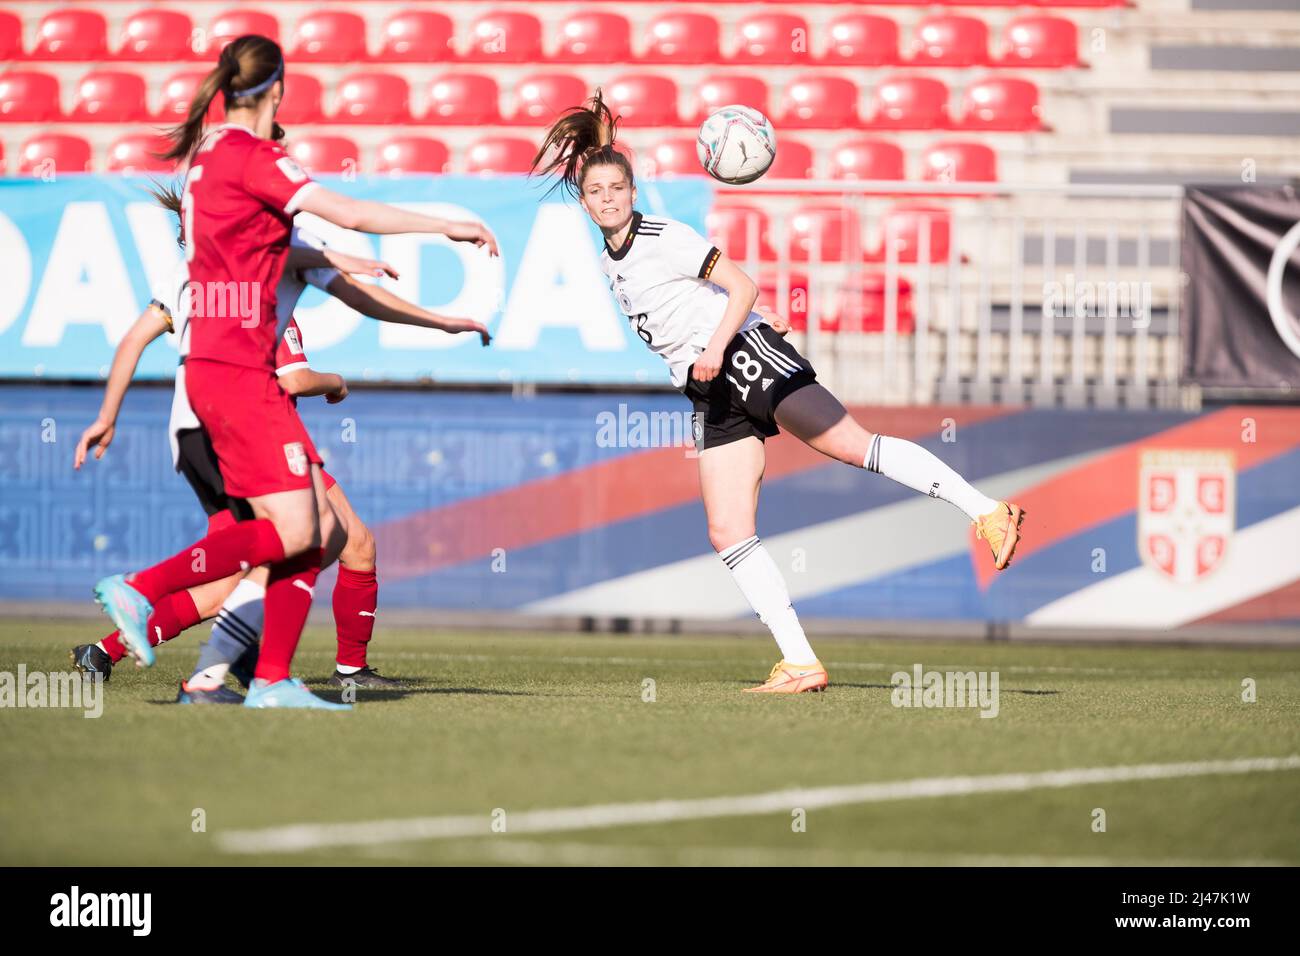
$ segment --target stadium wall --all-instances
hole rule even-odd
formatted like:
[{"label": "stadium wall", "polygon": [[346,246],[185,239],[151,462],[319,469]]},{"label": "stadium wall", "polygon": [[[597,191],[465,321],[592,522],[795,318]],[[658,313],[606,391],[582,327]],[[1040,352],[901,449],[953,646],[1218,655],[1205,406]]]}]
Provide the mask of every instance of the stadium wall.
[{"label": "stadium wall", "polygon": [[[1030,627],[1189,629],[1210,624],[1233,631],[1300,622],[1300,408],[1236,406],[1198,413],[927,406],[855,409],[871,428],[920,441],[992,494],[1013,497],[1027,509],[1026,533],[1013,567],[995,578],[961,514],[875,475],[826,461],[786,436],[771,441],[758,530],[784,572],[802,617],[815,621],[1007,622]],[[303,414],[332,471],[378,537],[382,608],[461,617],[463,613],[744,622],[752,616],[707,543],[685,401],[675,395],[608,392],[519,396],[507,393],[364,390],[337,406],[304,401]],[[141,387],[128,396],[113,445],[104,459],[74,473],[70,462],[77,437],[99,407],[99,389],[86,386],[0,386],[0,601],[86,602],[95,578],[155,560],[202,534],[203,519],[188,487],[172,470],[165,435],[170,389]]]}]

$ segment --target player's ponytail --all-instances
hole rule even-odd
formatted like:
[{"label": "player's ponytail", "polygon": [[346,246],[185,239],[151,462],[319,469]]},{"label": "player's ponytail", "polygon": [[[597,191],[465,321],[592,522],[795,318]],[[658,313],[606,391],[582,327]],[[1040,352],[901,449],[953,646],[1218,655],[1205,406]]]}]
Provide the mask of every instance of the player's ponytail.
[{"label": "player's ponytail", "polygon": [[586,170],[596,165],[616,165],[623,169],[630,185],[633,181],[632,167],[626,156],[615,148],[617,122],[598,88],[586,105],[569,109],[550,127],[532,163],[531,174],[559,173],[555,186],[563,185],[575,197],[579,197]]},{"label": "player's ponytail", "polygon": [[190,102],[186,119],[167,133],[172,145],[160,158],[171,160],[188,160],[201,141],[208,111],[217,95],[222,94],[226,111],[235,106],[255,105],[284,74],[284,61],[280,46],[268,38],[257,35],[245,35],[234,40],[221,51],[216,67],[204,77]]}]

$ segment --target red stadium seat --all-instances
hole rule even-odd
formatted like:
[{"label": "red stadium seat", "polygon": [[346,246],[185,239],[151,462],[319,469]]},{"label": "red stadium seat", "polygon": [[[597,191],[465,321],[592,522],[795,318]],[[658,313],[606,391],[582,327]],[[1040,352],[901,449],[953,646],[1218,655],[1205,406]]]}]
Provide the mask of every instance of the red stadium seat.
[{"label": "red stadium seat", "polygon": [[22,21],[17,15],[9,11],[0,11],[0,61],[19,59],[23,56],[22,36],[23,32]]},{"label": "red stadium seat", "polygon": [[483,174],[492,173],[525,173],[529,171],[538,146],[529,140],[513,137],[489,137],[480,140],[470,146],[467,153],[466,172]]},{"label": "red stadium seat", "polygon": [[741,105],[751,107],[767,115],[769,99],[769,90],[764,80],[755,76],[729,75],[717,75],[705,78],[695,89],[692,109],[694,122],[701,122],[719,108],[730,105]]},{"label": "red stadium seat", "polygon": [[36,45],[29,55],[29,59],[71,61],[83,61],[104,59],[108,56],[106,19],[102,14],[94,10],[62,9],[47,14],[40,20]]},{"label": "red stadium seat", "polygon": [[862,124],[857,109],[858,89],[854,81],[842,76],[804,76],[787,85],[783,98],[782,117],[778,125],[809,128],[853,128]]},{"label": "red stadium seat", "polygon": [[801,142],[781,136],[778,140],[777,156],[765,176],[770,179],[808,179],[814,176],[814,164],[813,153],[810,147]]},{"label": "red stadium seat", "polygon": [[903,150],[895,143],[873,139],[855,139],[840,144],[831,151],[832,160],[831,175],[833,179],[856,180],[902,180],[906,178]]},{"label": "red stadium seat", "polygon": [[676,137],[671,139],[661,141],[651,148],[646,158],[646,168],[642,172],[650,178],[683,175],[703,175],[704,171],[699,163],[695,137]]},{"label": "red stadium seat", "polygon": [[708,14],[688,12],[668,12],[656,18],[650,25],[648,46],[640,58],[643,62],[689,64],[718,63],[721,59],[719,44],[720,29],[717,20]]},{"label": "red stadium seat", "polygon": [[627,126],[672,126],[679,125],[677,102],[678,93],[675,81],[665,76],[635,74],[618,77],[604,89],[606,100],[615,116],[621,116]]},{"label": "red stadium seat", "polygon": [[404,10],[395,14],[384,23],[382,45],[376,59],[384,61],[411,62],[438,62],[453,58],[452,38],[454,30],[452,20],[443,14],[424,10]]},{"label": "red stadium seat", "polygon": [[929,77],[906,76],[887,78],[874,89],[874,112],[869,124],[876,128],[899,129],[929,129],[944,128],[949,125],[948,106],[949,90],[942,81]]},{"label": "red stadium seat", "polygon": [[923,178],[928,181],[947,182],[997,182],[996,154],[993,149],[981,143],[967,142],[945,142],[933,145],[925,153],[923,163]]},{"label": "red stadium seat", "polygon": [[913,62],[919,65],[935,67],[966,67],[986,65],[989,61],[988,31],[983,21],[971,17],[952,15],[940,15],[922,19],[916,26],[914,33]]},{"label": "red stadium seat", "polygon": [[313,176],[344,173],[355,173],[359,164],[359,151],[357,145],[349,138],[333,135],[289,135],[287,143],[287,150],[294,160]]},{"label": "red stadium seat", "polygon": [[775,65],[801,64],[810,61],[809,31],[806,21],[801,17],[793,14],[775,13],[761,13],[744,18],[738,26],[739,38],[738,45],[731,58],[736,62]]},{"label": "red stadium seat", "polygon": [[542,60],[541,25],[537,18],[527,13],[496,11],[479,16],[471,25],[469,44],[464,56],[464,60],[478,62],[527,63]]},{"label": "red stadium seat", "polygon": [[149,116],[146,101],[146,88],[144,78],[137,74],[114,71],[96,71],[86,75],[78,84],[76,100],[69,119],[85,122],[137,122],[147,120]]},{"label": "red stadium seat", "polygon": [[1052,16],[1030,16],[1017,18],[1008,22],[1003,32],[1004,48],[1001,65],[1043,68],[1070,68],[1082,65],[1078,55],[1078,32],[1075,23],[1068,19]]},{"label": "red stadium seat", "polygon": [[891,66],[899,63],[899,28],[893,20],[883,17],[865,14],[852,14],[836,18],[830,25],[828,33],[829,42],[824,55],[825,62],[849,66]]},{"label": "red stadium seat", "polygon": [[171,172],[175,166],[172,161],[158,158],[155,154],[164,152],[172,145],[165,137],[147,133],[136,133],[121,137],[109,145],[107,171],[128,173],[137,172]]},{"label": "red stadium seat", "polygon": [[188,15],[179,11],[163,9],[146,9],[137,12],[128,17],[123,26],[121,43],[116,57],[122,60],[163,62],[193,59],[198,57],[193,48],[193,23]]},{"label": "red stadium seat", "polygon": [[[155,116],[156,120],[170,124],[182,122],[187,114],[190,102],[205,75],[204,71],[196,69],[175,74],[167,79],[163,85],[161,106]],[[214,99],[208,112],[208,123],[220,122],[224,114],[222,98],[219,94]],[[280,114],[284,113],[284,103],[281,104]]]},{"label": "red stadium seat", "polygon": [[915,204],[900,204],[887,211],[881,220],[882,244],[866,256],[869,261],[880,262],[886,261],[884,238],[894,242],[898,263],[914,264],[920,261],[921,236],[928,231],[929,235],[929,263],[939,263],[948,261],[950,249],[950,213],[946,208]]},{"label": "red stadium seat", "polygon": [[255,10],[233,9],[217,17],[212,23],[208,32],[206,54],[213,55],[218,53],[231,41],[245,34],[258,34],[279,42],[279,21],[272,14]]},{"label": "red stadium seat", "polygon": [[706,214],[706,231],[708,239],[730,258],[742,264],[751,258],[751,252],[762,261],[773,261],[777,257],[769,242],[769,226],[767,214],[761,208],[739,205],[729,206],[715,206]]},{"label": "red stadium seat", "polygon": [[780,272],[763,272],[756,278],[759,289],[758,305],[774,311],[788,320],[793,331],[802,332],[807,330],[807,318],[810,301],[809,296],[809,282],[806,274],[796,272],[786,273],[787,294],[784,301],[779,301],[780,285]]},{"label": "red stadium seat", "polygon": [[27,141],[20,150],[19,174],[44,176],[49,173],[79,173],[91,171],[91,148],[89,142],[77,136],[64,134],[41,134]]},{"label": "red stadium seat", "polygon": [[59,99],[59,83],[55,76],[41,72],[25,70],[0,73],[0,122],[42,122],[60,119],[62,114]]},{"label": "red stadium seat", "polygon": [[429,105],[421,122],[429,123],[472,126],[499,122],[499,93],[496,81],[491,77],[479,74],[450,74],[435,79],[429,86]]},{"label": "red stadium seat", "polygon": [[[888,282],[884,272],[864,272],[851,275],[841,287],[831,308],[828,325],[835,331],[843,333],[879,333],[885,330]],[[915,316],[912,301],[912,287],[907,278],[900,275],[897,279],[895,329],[898,334],[912,334],[915,330]]]},{"label": "red stadium seat", "polygon": [[416,136],[401,136],[388,140],[379,146],[376,172],[398,175],[405,173],[444,173],[449,163],[449,151],[443,143],[434,139]]},{"label": "red stadium seat", "polygon": [[579,77],[565,74],[539,74],[522,78],[515,87],[516,104],[512,122],[535,126],[547,125],[566,109],[579,105],[590,96],[586,82]]},{"label": "red stadium seat", "polygon": [[0,176],[4,175],[6,171],[5,160],[5,155],[3,141],[0,141]]},{"label": "red stadium seat", "polygon": [[[324,120],[322,108],[323,91],[321,81],[314,76],[290,69],[284,83],[284,95],[277,113],[277,120],[284,125],[314,123]],[[216,99],[216,106],[221,109],[221,96]]]},{"label": "red stadium seat", "polygon": [[[377,72],[360,72],[348,75],[338,84],[336,106],[332,119],[336,122],[386,124],[410,122],[410,91],[406,80],[400,75]],[[297,77],[291,76],[290,83],[296,82]]]},{"label": "red stadium seat", "polygon": [[797,209],[789,218],[788,250],[791,261],[811,261],[834,262],[859,259],[863,253],[858,215],[855,211],[842,205],[809,205]]},{"label": "red stadium seat", "polygon": [[365,20],[358,14],[342,11],[323,10],[310,13],[297,22],[290,59],[316,62],[353,63],[367,59],[366,34]]},{"label": "red stadium seat", "polygon": [[562,22],[559,29],[560,40],[558,50],[550,59],[559,62],[578,62],[609,63],[624,62],[631,59],[630,25],[626,18],[618,14],[603,12],[580,12],[571,15]]},{"label": "red stadium seat", "polygon": [[983,79],[966,88],[963,100],[963,116],[960,124],[963,128],[994,131],[1032,131],[1049,129],[1041,122],[1038,87],[1032,82],[1019,78],[997,77]]}]

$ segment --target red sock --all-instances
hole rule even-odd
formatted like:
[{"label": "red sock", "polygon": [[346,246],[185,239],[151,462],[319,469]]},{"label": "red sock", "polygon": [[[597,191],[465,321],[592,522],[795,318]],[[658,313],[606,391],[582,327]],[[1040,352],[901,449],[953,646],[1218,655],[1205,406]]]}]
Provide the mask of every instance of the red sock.
[{"label": "red sock", "polygon": [[367,646],[372,636],[377,605],[377,582],[375,569],[363,572],[349,569],[340,564],[332,597],[338,644],[337,663],[347,666],[365,667]]},{"label": "red sock", "polygon": [[[168,641],[200,621],[198,610],[188,590],[167,595],[155,603],[154,610],[147,623],[148,640],[153,647]],[[118,631],[114,632],[100,642],[114,663],[120,661],[127,653]]]},{"label": "red sock", "polygon": [[274,524],[268,519],[259,519],[234,524],[207,536],[172,557],[130,577],[129,583],[151,602],[156,602],[164,595],[227,577],[241,570],[283,560],[284,550]]},{"label": "red sock", "polygon": [[313,587],[319,574],[324,552],[322,548],[315,548],[293,558],[276,563],[271,567],[264,603],[263,637],[254,677],[267,682],[275,682],[290,677],[290,665],[311,605]]}]

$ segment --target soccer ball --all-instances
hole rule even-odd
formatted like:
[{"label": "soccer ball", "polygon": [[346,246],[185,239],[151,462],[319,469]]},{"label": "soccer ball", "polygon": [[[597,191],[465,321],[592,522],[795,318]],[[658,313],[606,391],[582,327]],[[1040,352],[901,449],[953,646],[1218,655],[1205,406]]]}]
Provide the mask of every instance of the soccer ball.
[{"label": "soccer ball", "polygon": [[697,138],[697,155],[704,169],[717,180],[734,185],[742,185],[755,181],[769,169],[776,155],[776,138],[774,129],[767,117],[757,110],[742,105],[730,105],[717,109],[701,125]]}]

